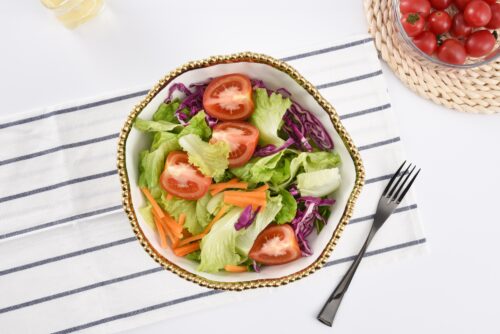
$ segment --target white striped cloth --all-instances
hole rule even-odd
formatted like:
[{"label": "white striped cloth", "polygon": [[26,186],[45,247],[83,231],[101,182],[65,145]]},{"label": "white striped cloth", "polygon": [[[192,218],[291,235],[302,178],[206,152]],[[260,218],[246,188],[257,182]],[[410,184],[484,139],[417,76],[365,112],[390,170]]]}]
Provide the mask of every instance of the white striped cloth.
[{"label": "white striped cloth", "polygon": [[[215,291],[199,287],[159,268],[135,240],[127,219],[121,209],[121,194],[115,166],[118,133],[128,113],[146,92],[145,89],[82,101],[55,108],[48,108],[0,120],[0,318],[1,333],[69,333],[79,331],[91,333],[110,333],[146,324],[151,322],[261,293],[257,290],[242,293]],[[402,145],[394,119],[379,61],[371,37],[357,36],[346,40],[291,52],[282,57],[319,88],[322,94],[333,103],[361,152],[367,172],[366,183],[352,219],[324,271],[337,275],[342,273],[359,249],[368,231],[379,196],[388,179],[403,159]],[[363,263],[379,264],[425,251],[426,241],[417,214],[417,204],[410,193],[374,240]]]}]

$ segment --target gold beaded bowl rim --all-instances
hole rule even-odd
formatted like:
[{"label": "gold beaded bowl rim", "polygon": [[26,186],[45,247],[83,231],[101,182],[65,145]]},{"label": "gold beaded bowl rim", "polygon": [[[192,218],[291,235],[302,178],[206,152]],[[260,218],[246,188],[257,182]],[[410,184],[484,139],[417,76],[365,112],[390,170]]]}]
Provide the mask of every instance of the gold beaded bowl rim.
[{"label": "gold beaded bowl rim", "polygon": [[[293,68],[286,63],[266,55],[249,52],[244,52],[222,56],[214,56],[203,60],[189,62],[169,73],[152,88],[147,95],[130,113],[120,133],[118,147],[117,166],[122,189],[122,204],[134,232],[138,240],[147,253],[158,263],[166,269],[187,280],[208,288],[226,290],[242,290],[263,287],[276,287],[290,283],[313,273],[324,265],[333,250],[352,215],[355,203],[359,196],[364,182],[365,173],[360,154],[341,122],[339,116],[334,108],[319,92],[315,87]],[[305,89],[316,101],[328,115],[335,129],[341,138],[353,161],[356,172],[356,179],[339,222],[326,246],[314,262],[297,272],[278,278],[260,279],[237,282],[224,282],[211,280],[188,271],[180,267],[166,258],[153,247],[140,226],[132,203],[131,188],[126,167],[126,141],[136,118],[154,97],[174,79],[185,72],[221,64],[236,63],[241,62],[258,63],[268,65],[290,76],[294,81]]]}]

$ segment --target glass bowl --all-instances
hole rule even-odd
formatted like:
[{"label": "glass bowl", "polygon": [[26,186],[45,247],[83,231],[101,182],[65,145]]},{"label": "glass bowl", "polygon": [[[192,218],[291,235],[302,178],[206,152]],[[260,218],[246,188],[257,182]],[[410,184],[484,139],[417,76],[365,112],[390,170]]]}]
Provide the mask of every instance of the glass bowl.
[{"label": "glass bowl", "polygon": [[[485,65],[500,58],[500,38],[498,38],[494,48],[489,54],[482,57],[474,58],[476,57],[467,57],[466,62],[461,65],[450,64],[442,61],[434,56],[430,56],[422,51],[413,43],[412,38],[407,35],[402,25],[401,20],[402,16],[399,9],[400,5],[400,0],[392,0],[391,20],[394,24],[394,27],[397,32],[397,36],[404,48],[409,53],[422,64],[428,67],[430,66],[439,69],[469,69]],[[452,6],[445,10],[451,14],[455,13],[456,9]],[[500,29],[496,29],[498,34]]]}]

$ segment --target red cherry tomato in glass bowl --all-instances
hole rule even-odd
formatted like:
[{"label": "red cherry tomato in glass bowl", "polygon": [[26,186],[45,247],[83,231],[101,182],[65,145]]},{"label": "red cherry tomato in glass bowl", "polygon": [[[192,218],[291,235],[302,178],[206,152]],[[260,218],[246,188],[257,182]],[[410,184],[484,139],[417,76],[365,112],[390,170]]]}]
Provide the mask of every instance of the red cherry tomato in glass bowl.
[{"label": "red cherry tomato in glass bowl", "polygon": [[482,27],[488,24],[492,16],[491,8],[485,1],[479,0],[474,0],[467,4],[464,10],[464,17],[465,21],[469,26],[476,27]]},{"label": "red cherry tomato in glass bowl", "polygon": [[428,24],[429,30],[435,34],[438,35],[448,32],[450,29],[452,24],[452,20],[450,16],[447,12],[443,11],[434,11],[434,12],[430,14],[427,20]]},{"label": "red cherry tomato in glass bowl", "polygon": [[496,0],[482,0],[491,5],[492,5],[496,3]]},{"label": "red cherry tomato in glass bowl", "polygon": [[227,143],[231,149],[228,157],[229,163],[229,167],[238,167],[243,165],[250,160],[255,150],[259,136],[259,130],[252,125],[246,122],[223,122],[216,125],[213,129],[212,137],[210,142],[214,142],[223,141]]},{"label": "red cherry tomato in glass bowl", "polygon": [[254,106],[252,96],[252,86],[249,78],[242,74],[229,74],[214,79],[210,82],[205,91],[203,97],[203,105],[206,112],[210,115],[224,121],[230,121],[243,120],[249,117],[254,112]]},{"label": "red cherry tomato in glass bowl", "polygon": [[169,153],[165,164],[165,168],[160,177],[160,184],[168,193],[187,200],[194,200],[203,197],[208,190],[208,188],[212,182],[212,179],[203,175],[199,170],[188,162],[188,156],[186,153],[178,151],[174,151]]},{"label": "red cherry tomato in glass bowl", "polygon": [[481,57],[486,55],[490,53],[493,49],[495,45],[496,40],[492,33],[488,30],[479,30],[472,33],[468,38],[465,43],[465,47],[468,54],[473,57]]},{"label": "red cherry tomato in glass bowl", "polygon": [[486,28],[491,29],[499,29],[500,27],[500,3],[495,3],[490,6],[491,12],[492,12],[492,16],[489,22],[486,26]]},{"label": "red cherry tomato in glass bowl", "polygon": [[427,0],[401,0],[400,3],[400,10],[402,14],[416,13],[420,13],[423,17],[427,17],[430,14],[431,6],[430,2]]},{"label": "red cherry tomato in glass bowl", "polygon": [[464,64],[467,56],[465,48],[460,42],[454,39],[446,39],[443,43],[437,50],[437,55],[440,60],[447,63],[452,64],[459,65]]},{"label": "red cherry tomato in glass bowl", "polygon": [[469,36],[472,32],[473,28],[469,26],[466,24],[462,13],[459,13],[455,14],[452,21],[452,25],[450,31],[451,35],[458,38],[464,38]]},{"label": "red cherry tomato in glass bowl", "polygon": [[468,3],[472,1],[473,0],[454,0],[454,4],[457,8],[458,10],[463,11]]},{"label": "red cherry tomato in glass bowl", "polygon": [[429,55],[433,54],[437,48],[437,40],[435,35],[431,32],[427,31],[424,31],[420,33],[420,34],[413,38],[413,42],[420,50]]},{"label": "red cherry tomato in glass bowl", "polygon": [[447,9],[452,3],[454,1],[450,0],[430,0],[431,4],[434,9],[441,10]]},{"label": "red cherry tomato in glass bowl", "polygon": [[419,14],[417,13],[410,13],[408,14],[404,14],[402,20],[401,19],[402,23],[404,29],[408,36],[413,37],[417,35],[423,31],[424,30],[425,22],[424,18]]}]

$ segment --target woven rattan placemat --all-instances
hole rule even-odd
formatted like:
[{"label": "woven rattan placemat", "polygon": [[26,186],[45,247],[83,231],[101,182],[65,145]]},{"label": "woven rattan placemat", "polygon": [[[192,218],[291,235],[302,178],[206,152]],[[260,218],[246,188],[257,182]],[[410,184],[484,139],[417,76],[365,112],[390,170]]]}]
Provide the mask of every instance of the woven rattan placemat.
[{"label": "woven rattan placemat", "polygon": [[465,112],[480,113],[493,113],[500,112],[500,59],[486,65],[468,70],[441,70],[425,66],[405,50],[398,36],[391,19],[392,0],[363,0],[369,26],[369,31],[375,39],[375,44],[383,59],[400,79],[407,86],[422,96],[446,107]]}]

